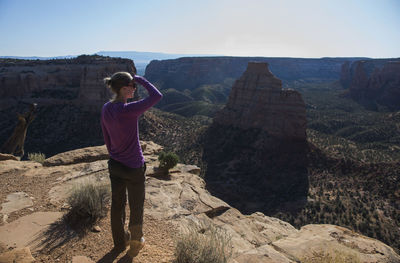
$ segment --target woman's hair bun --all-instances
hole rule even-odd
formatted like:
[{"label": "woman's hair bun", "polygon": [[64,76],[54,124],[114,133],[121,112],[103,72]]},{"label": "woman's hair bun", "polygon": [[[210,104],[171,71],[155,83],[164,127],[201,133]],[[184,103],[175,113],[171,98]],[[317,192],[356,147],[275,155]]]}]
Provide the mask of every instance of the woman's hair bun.
[{"label": "woman's hair bun", "polygon": [[104,82],[107,86],[111,86],[111,78],[110,77],[106,77],[105,79],[104,77]]}]

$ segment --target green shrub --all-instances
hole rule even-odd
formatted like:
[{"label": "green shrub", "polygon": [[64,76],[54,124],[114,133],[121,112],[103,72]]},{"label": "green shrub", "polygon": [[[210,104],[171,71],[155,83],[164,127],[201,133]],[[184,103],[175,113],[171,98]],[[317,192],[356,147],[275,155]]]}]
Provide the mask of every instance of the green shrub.
[{"label": "green shrub", "polygon": [[174,263],[226,263],[231,255],[231,239],[224,229],[211,224],[201,223],[200,225],[196,225],[193,223],[186,228],[178,237],[175,250],[175,258]]},{"label": "green shrub", "polygon": [[159,167],[163,172],[167,174],[169,170],[170,169],[177,165],[178,161],[179,163],[179,158],[175,153],[171,152],[160,152],[158,159],[160,163]]},{"label": "green shrub", "polygon": [[110,185],[102,185],[91,182],[85,182],[72,188],[71,192],[67,200],[70,207],[69,211],[64,218],[67,223],[74,228],[82,230],[86,230],[93,226],[100,218],[104,217],[107,213],[107,206],[106,206],[110,199]]},{"label": "green shrub", "polygon": [[46,158],[45,154],[38,152],[40,153],[28,153],[28,159],[31,161],[39,162],[39,163],[43,164],[43,162],[44,162]]}]

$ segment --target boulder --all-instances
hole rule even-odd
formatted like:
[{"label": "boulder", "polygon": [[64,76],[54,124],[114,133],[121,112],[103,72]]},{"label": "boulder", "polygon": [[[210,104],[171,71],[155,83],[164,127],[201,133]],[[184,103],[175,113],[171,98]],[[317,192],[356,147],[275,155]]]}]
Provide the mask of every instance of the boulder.
[{"label": "boulder", "polygon": [[58,154],[46,159],[43,164],[45,166],[50,166],[67,165],[86,162],[92,162],[98,160],[104,160],[109,158],[109,154],[105,145],[100,146],[88,147],[85,148],[73,150],[65,152]]},{"label": "boulder", "polygon": [[0,153],[0,161],[9,160],[13,160],[18,161],[21,159],[11,154],[8,154]]},{"label": "boulder", "polygon": [[[107,146],[104,145],[100,146],[88,147],[69,151],[58,154],[46,159],[43,165],[46,166],[51,166],[68,165],[72,164],[81,163],[93,162],[99,160],[104,160],[109,159],[109,155],[106,147]],[[164,148],[150,141],[141,141],[142,151],[143,149],[143,154],[149,155],[152,154],[157,154]]]}]

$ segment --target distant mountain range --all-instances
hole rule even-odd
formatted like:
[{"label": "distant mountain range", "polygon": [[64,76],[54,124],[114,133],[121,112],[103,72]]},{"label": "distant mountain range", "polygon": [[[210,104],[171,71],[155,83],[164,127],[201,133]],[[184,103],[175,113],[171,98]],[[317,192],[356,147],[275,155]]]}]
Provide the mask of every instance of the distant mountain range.
[{"label": "distant mountain range", "polygon": [[151,52],[126,51],[101,51],[96,53],[98,55],[114,57],[128,58],[134,60],[135,64],[147,64],[152,60],[159,60],[174,59],[182,57],[194,57],[215,56],[220,56],[218,55],[213,55],[207,54],[209,55],[199,54],[171,54],[167,53]]},{"label": "distant mountain range", "polygon": [[149,52],[127,51],[101,51],[96,53],[98,55],[113,57],[118,57],[132,59],[134,62],[137,69],[139,75],[144,75],[146,66],[153,60],[161,60],[174,59],[182,57],[196,57],[213,56],[217,56],[217,55],[183,54],[174,54],[154,52]]},{"label": "distant mountain range", "polygon": [[18,59],[35,60],[43,60],[58,59],[62,59],[75,58],[79,55],[65,55],[67,56],[62,56],[48,57],[30,56],[0,56],[0,58],[11,59]]}]

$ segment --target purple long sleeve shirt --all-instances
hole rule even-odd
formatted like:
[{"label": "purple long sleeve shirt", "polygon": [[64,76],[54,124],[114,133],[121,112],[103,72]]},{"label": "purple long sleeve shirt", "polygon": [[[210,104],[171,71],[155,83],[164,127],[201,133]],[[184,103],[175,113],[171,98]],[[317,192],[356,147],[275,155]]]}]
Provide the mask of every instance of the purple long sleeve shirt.
[{"label": "purple long sleeve shirt", "polygon": [[144,159],[139,141],[139,137],[138,120],[140,115],[157,103],[162,97],[162,95],[157,88],[144,78],[136,75],[134,77],[135,81],[147,89],[149,95],[147,98],[137,101],[128,103],[118,102],[109,102],[105,103],[102,109],[101,120],[101,124],[105,143],[111,158],[124,164],[129,167],[134,168],[142,167],[144,163]]}]

